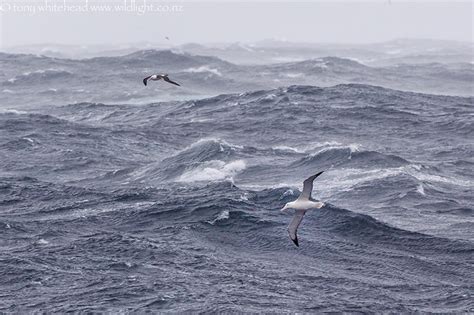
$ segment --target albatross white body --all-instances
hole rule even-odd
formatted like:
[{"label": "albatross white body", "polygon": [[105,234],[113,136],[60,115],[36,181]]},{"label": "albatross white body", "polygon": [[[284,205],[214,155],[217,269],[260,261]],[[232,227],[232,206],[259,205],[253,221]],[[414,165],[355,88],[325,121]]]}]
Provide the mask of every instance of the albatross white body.
[{"label": "albatross white body", "polygon": [[318,201],[314,201],[307,199],[303,200],[297,199],[296,201],[290,202],[285,205],[285,210],[289,208],[291,209],[300,210],[319,209],[323,207],[324,203]]},{"label": "albatross white body", "polygon": [[289,202],[285,205],[281,211],[285,211],[287,209],[295,209],[296,212],[293,218],[288,227],[288,231],[290,238],[296,246],[299,246],[297,235],[297,230],[307,210],[318,209],[323,207],[325,203],[312,199],[311,195],[313,187],[313,180],[324,172],[320,172],[308,178],[304,182],[303,191],[296,201]]}]

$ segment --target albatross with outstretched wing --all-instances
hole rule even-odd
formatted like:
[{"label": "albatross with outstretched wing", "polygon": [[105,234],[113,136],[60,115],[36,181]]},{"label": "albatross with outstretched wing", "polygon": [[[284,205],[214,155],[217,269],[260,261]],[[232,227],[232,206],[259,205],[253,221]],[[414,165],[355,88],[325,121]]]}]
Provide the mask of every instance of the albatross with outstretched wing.
[{"label": "albatross with outstretched wing", "polygon": [[155,75],[151,75],[143,79],[143,83],[146,87],[149,80],[156,81],[163,79],[163,80],[167,82],[175,85],[179,86],[181,85],[169,79],[168,74],[153,74]]},{"label": "albatross with outstretched wing", "polygon": [[294,216],[288,227],[288,231],[290,238],[296,246],[299,246],[297,235],[297,230],[306,212],[311,209],[319,209],[323,207],[324,203],[313,199],[311,195],[313,188],[313,181],[324,172],[322,171],[306,179],[304,182],[303,190],[299,197],[295,201],[289,202],[280,210],[284,211],[287,209],[295,209],[296,211]]}]

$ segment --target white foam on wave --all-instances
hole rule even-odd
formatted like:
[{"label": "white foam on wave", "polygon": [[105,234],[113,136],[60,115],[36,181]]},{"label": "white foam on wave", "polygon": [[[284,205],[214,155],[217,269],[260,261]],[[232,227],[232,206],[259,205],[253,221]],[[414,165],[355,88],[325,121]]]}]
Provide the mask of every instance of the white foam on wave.
[{"label": "white foam on wave", "polygon": [[[288,146],[276,146],[271,148],[274,150],[287,151],[304,154],[308,154],[311,156],[315,156],[322,153],[330,150],[339,149],[349,149],[351,154],[355,152],[360,152],[362,145],[355,143],[345,144],[335,141],[328,141],[326,142],[318,142],[312,143],[308,145],[292,147]],[[349,155],[349,160],[351,157]]]},{"label": "white foam on wave", "polygon": [[[468,187],[474,187],[474,182],[454,177],[447,177],[436,175],[426,173],[419,165],[414,164],[399,167],[378,169],[330,169],[324,172],[324,176],[320,177],[315,185],[315,198],[328,199],[340,193],[351,191],[356,187],[362,184],[384,179],[405,174],[411,176],[419,182],[416,189],[418,193],[424,196],[426,195],[423,182],[428,182],[432,184],[439,183]],[[303,185],[301,181],[286,182],[261,184],[257,185],[253,184],[248,184],[238,186],[245,189],[259,191],[265,189],[276,189],[284,187],[297,187],[301,192]],[[291,189],[284,193],[284,195],[290,194]]]},{"label": "white foam on wave", "polygon": [[406,168],[406,173],[414,177],[418,180],[424,182],[435,182],[465,187],[474,187],[474,181],[451,177],[447,177],[438,175],[430,174],[421,171],[414,166]]},{"label": "white foam on wave", "polygon": [[277,56],[279,57],[274,57],[273,56],[272,61],[285,63],[290,62],[297,62],[305,60],[305,58],[303,57],[295,57]]},{"label": "white foam on wave", "polygon": [[240,201],[248,201],[248,193],[243,193],[239,198]]},{"label": "white foam on wave", "polygon": [[28,76],[32,74],[43,74],[48,72],[57,73],[64,73],[71,74],[73,73],[64,69],[58,68],[49,68],[47,69],[42,69],[29,72],[25,72],[21,75],[26,76]]},{"label": "white foam on wave", "polygon": [[316,59],[313,61],[315,61],[313,65],[313,66],[322,68],[323,69],[329,68],[328,67],[328,63],[325,61],[321,59]]},{"label": "white foam on wave", "polygon": [[211,67],[207,65],[205,65],[198,67],[194,67],[183,70],[184,72],[193,73],[204,73],[206,72],[214,74],[218,76],[222,76],[222,74],[219,70],[215,68],[211,68]]},{"label": "white foam on wave", "polygon": [[[317,149],[328,148],[340,148],[344,146],[342,143],[335,141],[328,141],[324,142],[316,142],[306,145],[295,146],[295,147],[285,145],[281,145],[272,147],[273,150],[290,151],[298,153],[309,153]],[[360,146],[359,144],[350,144],[346,146],[349,147],[353,150],[358,150]]]},{"label": "white foam on wave", "polygon": [[426,195],[424,189],[423,185],[421,184],[420,183],[417,187],[417,192],[422,195],[424,196]]},{"label": "white foam on wave", "polygon": [[[324,144],[321,146],[315,147],[313,150],[317,148],[321,148],[322,149],[310,154],[313,156],[317,155],[321,153],[326,152],[330,150],[343,149],[349,149],[351,154],[355,152],[359,152],[361,147],[361,145],[359,144],[353,143],[346,145],[345,145],[338,143],[331,143],[327,142],[329,143]],[[349,156],[350,160],[351,156]]]},{"label": "white foam on wave", "polygon": [[262,99],[267,100],[272,100],[276,99],[277,96],[275,94],[271,93],[269,94],[268,94]]},{"label": "white foam on wave", "polygon": [[207,221],[209,224],[214,225],[216,222],[224,220],[229,219],[230,215],[230,214],[229,210],[223,210],[218,214],[216,218],[210,221]]},{"label": "white foam on wave", "polygon": [[[458,186],[473,187],[473,182],[451,177],[444,177],[437,175],[428,174],[419,169],[418,165],[407,165],[405,166],[393,168],[366,170],[360,169],[352,169],[334,170],[327,172],[329,173],[327,177],[332,179],[326,182],[324,181],[322,185],[329,195],[343,191],[348,191],[354,189],[352,188],[363,183],[386,178],[403,174],[409,175],[413,177],[418,181],[423,182],[429,182],[434,183],[439,182]],[[417,192],[422,195],[426,195],[422,183],[417,186]]]},{"label": "white foam on wave", "polygon": [[[341,192],[350,191],[357,185],[379,179],[397,175],[403,172],[403,167],[398,168],[366,170],[367,169],[333,169],[325,171],[324,176],[321,176],[315,186],[315,198],[320,197],[323,199],[327,199],[336,194]],[[301,193],[303,186],[302,181],[293,181],[291,182],[285,182],[269,185],[244,185],[246,189],[254,190],[271,189],[275,189],[289,187],[297,187]],[[288,189],[283,196],[292,195],[296,195],[299,194],[292,189]]]},{"label": "white foam on wave", "polygon": [[286,73],[285,76],[289,78],[298,78],[303,76],[305,74],[301,73]]},{"label": "white foam on wave", "polygon": [[218,138],[214,138],[210,137],[211,138],[203,138],[198,140],[182,150],[180,151],[186,151],[190,149],[203,144],[204,143],[208,142],[212,142],[216,143],[220,145],[220,151],[224,151],[224,147],[222,146],[228,146],[231,150],[243,149],[243,146],[230,143],[222,139]]},{"label": "white foam on wave", "polygon": [[201,123],[206,122],[213,121],[213,119],[207,118],[192,118],[190,121],[190,122],[195,123]]},{"label": "white foam on wave", "polygon": [[38,74],[53,73],[63,73],[71,75],[73,73],[64,69],[56,68],[50,68],[48,69],[43,69],[32,71],[28,71],[7,80],[10,83],[14,83],[17,81],[22,79],[23,78],[28,77],[32,75]]},{"label": "white foam on wave", "polygon": [[16,114],[18,115],[27,114],[27,112],[26,111],[22,111],[13,109],[0,109],[0,113]]},{"label": "white foam on wave", "polygon": [[284,146],[278,146],[272,147],[272,150],[279,151],[284,151],[298,153],[306,153],[305,151],[298,148],[290,147],[291,146],[286,146],[282,145]]},{"label": "white foam on wave", "polygon": [[[318,179],[317,188],[314,189],[318,191],[316,195],[324,199],[329,198],[335,194],[350,191],[356,186],[363,183],[372,181],[383,178],[394,176],[402,172],[402,168],[392,168],[390,169],[376,169],[372,170],[358,169],[333,169],[325,171],[324,176]],[[290,187],[299,187],[300,191],[302,191],[302,182],[295,182],[290,185]]]},{"label": "white foam on wave", "polygon": [[236,175],[241,172],[246,168],[246,163],[242,160],[238,160],[227,163],[219,160],[213,160],[201,164],[200,166],[194,169],[188,171],[184,173],[179,177],[177,181],[182,182],[210,181],[216,181],[228,179],[231,179]]},{"label": "white foam on wave", "polygon": [[473,187],[473,182],[451,177],[450,178],[437,175],[428,174],[424,172],[416,165],[406,165],[401,167],[369,170],[359,169],[351,169],[331,170],[325,173],[327,176],[321,178],[321,182],[320,186],[327,196],[344,191],[350,191],[356,186],[364,183],[400,175],[405,174],[410,175],[420,182],[417,187],[417,192],[426,196],[422,182],[429,182],[434,183],[439,182],[459,186]]}]

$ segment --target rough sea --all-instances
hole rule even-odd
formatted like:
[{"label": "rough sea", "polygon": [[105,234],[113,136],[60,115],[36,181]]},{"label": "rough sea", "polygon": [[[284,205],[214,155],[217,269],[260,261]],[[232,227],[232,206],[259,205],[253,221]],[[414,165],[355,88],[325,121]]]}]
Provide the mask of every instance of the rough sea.
[{"label": "rough sea", "polygon": [[[194,312],[296,313],[345,312],[365,313],[474,312],[474,108],[472,63],[432,63],[377,67],[338,57],[253,66],[181,52],[146,50],[122,56],[75,59],[0,53],[0,313],[122,312]],[[295,247],[285,230],[293,214],[279,212],[285,203],[298,198],[304,178],[324,170],[314,185],[313,197],[326,203],[325,207],[307,213],[298,231],[300,247]],[[154,71],[166,71],[182,88],[158,81],[143,87],[142,78]]]}]

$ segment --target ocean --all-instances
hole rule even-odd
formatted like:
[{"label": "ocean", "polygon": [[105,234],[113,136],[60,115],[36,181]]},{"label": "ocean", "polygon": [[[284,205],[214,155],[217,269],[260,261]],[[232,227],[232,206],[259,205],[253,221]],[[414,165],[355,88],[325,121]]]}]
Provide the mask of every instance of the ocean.
[{"label": "ocean", "polygon": [[[72,59],[19,54],[0,53],[0,249],[0,311],[8,313],[37,312],[56,313],[73,312],[176,312],[313,313],[317,312],[396,313],[428,312],[457,313],[474,311],[474,99],[472,92],[473,65],[434,64],[375,67],[338,57],[254,66],[234,63],[218,58],[171,51],[147,50],[121,56]],[[298,231],[300,246],[295,248],[286,231],[293,214],[279,212],[285,203],[298,198],[304,179],[320,171],[325,171],[314,183],[313,197],[326,203],[323,208],[307,212]],[[182,88],[159,81],[143,86],[141,79],[161,66]],[[403,81],[408,67],[418,74]]]}]

